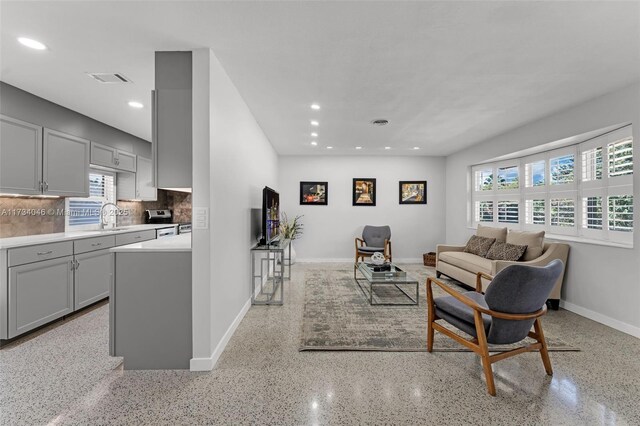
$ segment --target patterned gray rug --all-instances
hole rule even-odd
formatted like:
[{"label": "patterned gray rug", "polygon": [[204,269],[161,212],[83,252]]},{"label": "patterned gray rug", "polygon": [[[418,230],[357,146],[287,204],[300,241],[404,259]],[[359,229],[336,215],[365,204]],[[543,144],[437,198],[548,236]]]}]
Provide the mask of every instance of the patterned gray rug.
[{"label": "patterned gray rug", "polygon": [[[354,280],[352,269],[327,270],[315,269],[307,271],[305,277],[305,301],[303,310],[302,333],[300,350],[387,351],[426,351],[426,330],[427,318],[425,282],[428,276],[433,274],[433,269],[417,265],[404,267],[410,275],[419,281],[419,306],[371,306],[366,296]],[[460,352],[469,350],[446,336],[436,332],[434,342],[434,351],[443,351]],[[579,349],[569,345],[546,330],[545,334],[550,351],[578,351]],[[469,291],[459,286],[452,280],[448,280],[443,277],[442,281],[460,291]],[[501,351],[515,348],[517,344],[490,347],[494,351]],[[446,294],[434,285],[434,296],[438,297]],[[462,335],[456,328],[448,327]],[[380,294],[386,298],[392,294]],[[399,298],[405,297],[398,293]]]}]

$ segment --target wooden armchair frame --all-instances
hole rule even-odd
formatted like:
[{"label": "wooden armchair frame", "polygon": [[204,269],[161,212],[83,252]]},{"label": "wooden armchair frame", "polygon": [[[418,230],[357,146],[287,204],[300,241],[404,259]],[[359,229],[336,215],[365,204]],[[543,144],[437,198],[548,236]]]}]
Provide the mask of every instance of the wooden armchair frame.
[{"label": "wooden armchair frame", "polygon": [[[553,373],[546,342],[542,328],[540,319],[547,311],[546,306],[536,312],[525,314],[514,314],[495,311],[482,307],[473,300],[447,286],[436,278],[430,277],[426,281],[428,312],[427,343],[427,351],[431,353],[433,349],[434,331],[437,330],[478,354],[481,358],[489,395],[496,396],[496,391],[493,373],[491,364],[522,353],[539,350],[546,373],[551,376]],[[482,318],[483,313],[492,317],[508,320],[527,320],[534,319],[534,331],[529,331],[528,336],[536,340],[536,343],[511,350],[489,355],[488,343]],[[436,322],[439,318],[435,315],[435,307],[432,288],[433,282],[448,294],[474,310],[474,322],[478,338],[466,339],[456,334]],[[494,279],[489,275],[479,272],[477,276],[476,292],[481,292],[482,286],[481,278]]]},{"label": "wooden armchair frame", "polygon": [[[374,253],[361,251],[358,249],[361,247],[366,247],[366,243],[362,238],[356,237],[355,240],[355,262],[356,264],[360,258],[364,263],[364,258],[373,254]],[[391,241],[385,238],[384,245],[384,249],[383,254],[386,260],[392,261]]]}]

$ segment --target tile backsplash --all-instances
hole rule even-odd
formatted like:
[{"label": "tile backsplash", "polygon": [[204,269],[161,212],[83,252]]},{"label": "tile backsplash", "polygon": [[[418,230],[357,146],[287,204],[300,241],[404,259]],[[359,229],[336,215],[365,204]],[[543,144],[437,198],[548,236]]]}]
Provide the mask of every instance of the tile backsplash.
[{"label": "tile backsplash", "polygon": [[[65,204],[64,198],[54,198],[0,197],[0,238],[64,232],[65,228],[65,218],[64,214]],[[132,202],[118,201],[117,205],[122,209],[128,209],[128,215],[118,216],[117,225],[122,226],[144,223],[144,211],[148,209],[161,209],[168,208],[172,210],[174,215],[173,221],[179,223],[191,221],[191,194],[173,191],[158,190],[158,200],[151,202]]]},{"label": "tile backsplash", "polygon": [[191,222],[191,193],[178,192],[159,189],[157,196],[157,201],[145,201],[141,202],[133,201],[118,201],[117,204],[120,209],[126,210],[129,214],[117,217],[117,226],[124,226],[144,223],[144,212],[148,209],[170,209],[173,213],[173,222],[178,223]]},{"label": "tile backsplash", "polygon": [[65,202],[63,198],[29,198],[7,197],[0,197],[0,238],[13,237],[28,235],[45,234],[51,233],[64,232],[65,222],[64,210],[65,206]]}]

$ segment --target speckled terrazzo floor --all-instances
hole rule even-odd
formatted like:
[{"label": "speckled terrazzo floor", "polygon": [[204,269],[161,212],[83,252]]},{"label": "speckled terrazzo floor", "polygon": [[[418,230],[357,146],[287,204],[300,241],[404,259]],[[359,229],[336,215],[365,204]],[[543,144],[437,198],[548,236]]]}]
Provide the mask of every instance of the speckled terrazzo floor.
[{"label": "speckled terrazzo floor", "polygon": [[569,343],[581,348],[582,352],[559,352],[550,354],[556,375],[549,379],[544,373],[538,354],[526,354],[500,362],[494,366],[498,397],[487,396],[478,358],[471,353],[319,352],[299,352],[304,270],[321,267],[317,264],[298,264],[293,267],[293,280],[286,286],[284,307],[251,307],[213,371],[205,373],[166,371],[123,372],[118,366],[119,359],[107,357],[107,306],[103,306],[23,343],[0,350],[0,425],[68,424],[89,425],[114,424],[192,425],[205,424],[484,424],[526,425],[549,424],[640,424],[640,340],[565,311],[550,312],[544,321],[545,327],[556,330]]}]

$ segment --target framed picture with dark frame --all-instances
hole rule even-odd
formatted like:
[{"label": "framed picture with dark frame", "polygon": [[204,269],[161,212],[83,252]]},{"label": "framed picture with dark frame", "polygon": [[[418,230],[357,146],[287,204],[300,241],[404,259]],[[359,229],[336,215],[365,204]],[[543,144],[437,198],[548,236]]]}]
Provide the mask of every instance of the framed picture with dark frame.
[{"label": "framed picture with dark frame", "polygon": [[352,194],[353,206],[376,206],[376,178],[354,178],[353,181]]},{"label": "framed picture with dark frame", "polygon": [[300,205],[328,205],[328,182],[317,182],[300,182]]},{"label": "framed picture with dark frame", "polygon": [[399,204],[427,204],[427,181],[399,181]]}]

